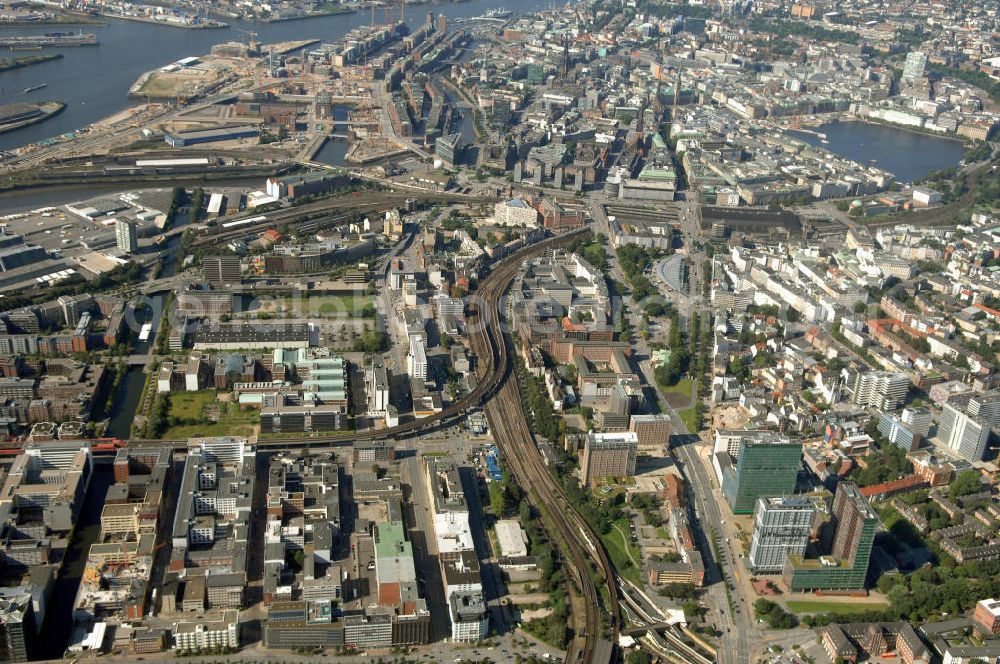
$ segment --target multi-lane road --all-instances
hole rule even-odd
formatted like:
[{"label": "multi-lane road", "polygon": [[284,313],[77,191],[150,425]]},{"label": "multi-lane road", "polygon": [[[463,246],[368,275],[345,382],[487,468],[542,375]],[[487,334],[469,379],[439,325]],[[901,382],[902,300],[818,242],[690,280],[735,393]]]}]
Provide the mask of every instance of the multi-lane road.
[{"label": "multi-lane road", "polygon": [[[722,633],[717,659],[724,664],[748,661],[750,653],[759,649],[762,635],[756,624],[751,607],[735,577],[737,561],[736,555],[726,535],[724,516],[714,493],[706,464],[698,453],[698,447],[703,444],[694,431],[690,432],[657,386],[654,376],[650,350],[645,340],[639,335],[633,339],[637,367],[656,396],[662,411],[671,419],[673,447],[688,482],[695,507],[694,530],[706,564],[707,599],[717,626]],[[702,295],[704,280],[702,273],[703,251],[694,247],[700,242],[697,216],[694,206],[681,202],[680,218],[690,270],[689,293],[672,293],[673,304],[684,319],[688,321],[695,311],[705,316],[709,313]],[[591,198],[591,211],[597,231],[610,237],[611,228],[603,209],[601,196]],[[627,312],[632,329],[643,329],[642,315],[630,298],[625,295],[623,305]],[[612,277],[625,283],[625,276],[612,249],[608,255]],[[732,584],[734,589],[727,593],[725,584]],[[731,610],[727,594],[734,605]]]}]

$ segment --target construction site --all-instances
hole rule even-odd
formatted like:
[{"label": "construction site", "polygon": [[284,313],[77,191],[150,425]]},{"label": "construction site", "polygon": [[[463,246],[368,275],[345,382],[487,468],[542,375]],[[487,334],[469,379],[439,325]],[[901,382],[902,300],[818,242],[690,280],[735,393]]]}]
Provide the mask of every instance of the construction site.
[{"label": "construction site", "polygon": [[372,24],[355,28],[334,44],[314,39],[262,44],[256,32],[244,30],[242,40],[218,44],[207,54],[189,56],[144,74],[131,86],[130,97],[146,100],[146,110],[159,109],[161,121],[147,126],[143,133],[150,150],[213,143],[217,147],[243,150],[250,158],[312,160],[330,138],[348,141],[344,162],[366,163],[407,153],[408,146],[396,140],[388,112],[382,117],[377,110],[386,106],[383,96],[387,76],[405,64],[434,30],[429,22],[411,33],[403,21],[403,7],[372,7]]}]

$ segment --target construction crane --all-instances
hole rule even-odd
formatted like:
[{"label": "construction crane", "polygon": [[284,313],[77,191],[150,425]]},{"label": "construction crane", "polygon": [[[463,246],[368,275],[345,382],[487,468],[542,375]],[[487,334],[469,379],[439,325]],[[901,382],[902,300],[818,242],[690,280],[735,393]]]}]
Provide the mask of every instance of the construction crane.
[{"label": "construction crane", "polygon": [[[237,31],[244,35],[244,43],[247,47],[247,56],[249,56],[250,52],[257,53],[259,46],[257,41],[258,33],[254,31],[245,30],[237,27]],[[249,37],[249,42],[246,41],[246,37]]]}]

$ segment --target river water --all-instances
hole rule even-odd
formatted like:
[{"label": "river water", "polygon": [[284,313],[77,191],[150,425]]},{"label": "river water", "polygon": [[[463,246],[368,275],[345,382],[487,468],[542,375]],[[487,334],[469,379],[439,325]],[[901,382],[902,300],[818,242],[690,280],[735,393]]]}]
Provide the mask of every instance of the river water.
[{"label": "river water", "polygon": [[[238,29],[257,31],[259,40],[265,43],[314,38],[329,42],[338,41],[348,30],[371,22],[370,11],[267,24],[252,24],[232,20],[228,29],[185,29],[107,18],[108,26],[85,26],[79,29],[95,33],[100,43],[97,47],[46,49],[40,53],[57,52],[64,54],[62,59],[7,72],[0,73],[0,102],[60,100],[68,104],[64,112],[44,122],[0,136],[0,150],[7,150],[75,130],[139,102],[127,99],[127,91],[141,74],[188,56],[200,56],[209,52],[213,44],[229,41],[244,41],[245,37]],[[478,16],[488,10],[502,5],[516,12],[530,12],[543,6],[539,0],[472,0],[468,2],[407,7],[407,22],[411,28],[425,21],[427,12],[442,13],[451,18]],[[60,26],[34,26],[30,27],[0,27],[0,35],[30,34],[77,29]],[[48,87],[24,94],[23,89],[46,82]],[[376,20],[382,20],[382,9],[377,9]],[[24,55],[39,53],[31,50]]]},{"label": "river water", "polygon": [[961,141],[934,136],[875,123],[855,121],[820,125],[815,132],[825,134],[828,143],[823,143],[821,138],[812,133],[793,131],[789,133],[811,144],[865,165],[872,164],[893,173],[899,181],[910,182],[922,178],[933,171],[955,166],[964,158],[965,148]]}]

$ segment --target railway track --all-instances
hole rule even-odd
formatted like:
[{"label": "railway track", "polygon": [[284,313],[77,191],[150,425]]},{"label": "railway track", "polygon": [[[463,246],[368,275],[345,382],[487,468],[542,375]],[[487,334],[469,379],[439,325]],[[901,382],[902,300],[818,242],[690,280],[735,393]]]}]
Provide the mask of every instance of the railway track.
[{"label": "railway track", "polygon": [[[488,312],[485,321],[470,321],[469,327],[479,329],[472,338],[474,351],[478,354],[480,380],[471,392],[438,413],[391,427],[366,431],[345,431],[323,436],[267,440],[258,440],[258,449],[284,449],[297,446],[303,448],[347,445],[356,440],[405,438],[435,427],[458,416],[462,416],[486,403],[509,374],[509,361],[498,326],[496,315],[502,297],[522,262],[588,231],[580,229],[523,248],[500,261],[481,282],[476,294],[480,299],[478,306],[480,313]],[[149,445],[172,446],[176,449],[186,448],[186,441],[169,441],[146,439],[134,439],[129,441],[131,445]]]},{"label": "railway track", "polygon": [[[610,618],[612,632],[617,633],[621,622],[617,588],[614,572],[599,539],[587,523],[570,503],[543,461],[523,412],[519,389],[513,374],[511,338],[500,328],[501,311],[499,306],[522,260],[515,255],[516,261],[506,261],[504,269],[494,274],[498,277],[485,286],[483,299],[491,304],[480,316],[496,316],[495,320],[479,324],[477,333],[470,341],[481,362],[488,355],[491,359],[490,370],[499,382],[495,395],[485,406],[494,438],[520,484],[536,496],[539,507],[543,508],[565,551],[574,584],[582,596],[585,608],[583,616],[575,616],[576,626],[566,662],[592,662],[599,642],[603,638],[602,623],[606,611]],[[603,608],[600,594],[591,570],[598,572],[607,591],[607,605]],[[555,239],[564,241],[569,238],[565,237]],[[540,253],[537,244],[535,254]]]},{"label": "railway track", "polygon": [[[227,229],[221,225],[207,231],[202,231],[193,243],[195,247],[213,244],[261,230],[278,224],[293,223],[298,227],[306,226],[300,230],[308,230],[310,226],[317,228],[322,221],[327,221],[326,215],[342,214],[346,215],[347,211],[356,212],[363,214],[376,211],[381,211],[398,206],[414,195],[390,192],[378,192],[376,200],[371,200],[375,195],[366,193],[362,201],[350,196],[341,202],[334,202],[327,200],[313,202],[290,208],[282,209],[263,214],[264,220]],[[295,222],[299,218],[312,215],[323,215],[312,219]],[[447,200],[447,196],[434,198],[433,200]]]},{"label": "railway track", "polygon": [[[501,328],[503,298],[522,263],[589,230],[579,229],[540,242],[515,252],[496,265],[481,283],[476,293],[479,298],[478,315],[470,319],[470,345],[478,359],[480,380],[472,392],[435,415],[384,429],[361,432],[343,432],[335,435],[294,439],[258,441],[258,448],[305,448],[347,445],[358,439],[404,438],[437,426],[484,404],[495,438],[521,485],[533,492],[539,508],[543,508],[565,552],[572,580],[582,596],[585,608],[583,616],[575,615],[576,627],[567,662],[591,663],[603,636],[602,625],[605,614],[610,618],[611,642],[616,642],[621,623],[618,589],[613,568],[596,534],[572,505],[546,467],[525,419],[513,368],[511,339]],[[178,448],[187,446],[185,441],[132,440],[133,445],[173,445]],[[602,598],[599,587],[606,589],[606,596]],[[593,579],[601,579],[600,586]]]}]

